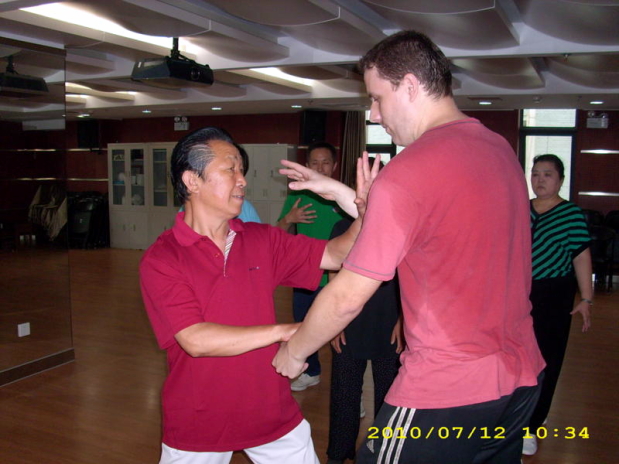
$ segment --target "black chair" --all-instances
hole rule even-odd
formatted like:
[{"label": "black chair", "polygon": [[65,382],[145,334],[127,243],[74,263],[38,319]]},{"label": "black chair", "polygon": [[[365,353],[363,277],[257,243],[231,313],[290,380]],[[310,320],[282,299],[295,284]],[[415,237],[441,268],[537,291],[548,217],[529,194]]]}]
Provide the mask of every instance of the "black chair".
[{"label": "black chair", "polygon": [[612,244],[610,252],[610,267],[608,279],[608,286],[610,291],[612,288],[614,274],[619,271],[619,210],[613,210],[608,212],[604,220],[604,225],[614,230],[615,232],[615,237]]},{"label": "black chair", "polygon": [[613,210],[608,212],[604,219],[604,225],[613,229],[615,232],[619,232],[619,210]]},{"label": "black chair", "polygon": [[586,221],[589,227],[594,226],[600,226],[604,225],[604,215],[600,212],[595,210],[589,209],[583,209],[582,212],[584,213]]},{"label": "black chair", "polygon": [[68,239],[69,246],[73,248],[100,248],[109,247],[109,217],[107,197],[99,192],[69,192],[68,196],[69,200]]},{"label": "black chair", "polygon": [[593,271],[595,275],[595,287],[599,290],[606,290],[610,291],[612,288],[612,257],[614,253],[613,244],[615,240],[616,234],[614,230],[608,227],[601,225],[590,225],[591,244],[590,248],[591,252]]},{"label": "black chair", "polygon": [[68,235],[69,247],[85,248],[88,247],[92,216],[95,208],[95,204],[93,200],[89,198],[83,198],[75,202],[70,213]]}]

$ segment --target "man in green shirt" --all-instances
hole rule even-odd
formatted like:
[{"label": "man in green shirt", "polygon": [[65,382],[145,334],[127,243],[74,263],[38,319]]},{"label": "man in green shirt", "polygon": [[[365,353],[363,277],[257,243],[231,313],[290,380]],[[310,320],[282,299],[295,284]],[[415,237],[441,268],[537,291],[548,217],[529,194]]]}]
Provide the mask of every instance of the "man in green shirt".
[{"label": "man in green shirt", "polygon": [[[329,240],[334,224],[348,216],[332,201],[328,201],[308,190],[289,193],[277,223],[277,226],[292,233],[296,225],[296,232],[310,237]],[[317,142],[308,147],[307,167],[321,174],[331,177],[337,165],[337,156],[335,146],[325,142]],[[325,273],[316,292],[295,288],[293,292],[293,314],[295,322],[301,322],[304,318],[318,293],[328,281],[327,273]],[[308,369],[290,385],[293,391],[301,391],[320,382],[321,368],[317,352],[307,358]]]}]

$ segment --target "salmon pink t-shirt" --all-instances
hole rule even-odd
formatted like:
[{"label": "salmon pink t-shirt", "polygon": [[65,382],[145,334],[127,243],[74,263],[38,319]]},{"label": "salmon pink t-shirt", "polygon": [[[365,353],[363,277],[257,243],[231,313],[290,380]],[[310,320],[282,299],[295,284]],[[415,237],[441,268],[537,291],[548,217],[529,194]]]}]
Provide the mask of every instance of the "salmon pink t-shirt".
[{"label": "salmon pink t-shirt", "polygon": [[487,129],[474,118],[451,122],[431,129],[394,158],[381,172],[371,190],[362,230],[343,267],[351,271],[378,280],[390,280],[397,269],[400,281],[406,348],[401,357],[402,367],[386,399],[389,404],[411,408],[428,409],[454,407],[490,401],[512,393],[517,387],[536,385],[538,375],[544,366],[533,331],[529,298],[531,279],[531,238],[528,196],[523,172],[512,149],[503,138]]}]

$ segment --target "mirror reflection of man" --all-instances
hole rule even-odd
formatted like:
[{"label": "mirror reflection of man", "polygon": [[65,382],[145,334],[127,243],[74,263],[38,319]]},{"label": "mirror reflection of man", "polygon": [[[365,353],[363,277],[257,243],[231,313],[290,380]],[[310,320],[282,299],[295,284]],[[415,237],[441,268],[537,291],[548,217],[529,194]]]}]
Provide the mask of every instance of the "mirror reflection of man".
[{"label": "mirror reflection of man", "polygon": [[[288,196],[277,223],[278,227],[290,232],[296,227],[296,232],[313,238],[328,239],[335,224],[347,216],[340,209],[335,202],[327,200],[308,190],[291,192]],[[334,146],[326,142],[316,142],[309,146],[306,166],[316,172],[328,177],[332,177],[337,167],[337,153]],[[318,288],[314,291],[298,288],[293,289],[293,315],[295,322],[303,321],[316,296],[328,281],[328,277],[325,272]],[[320,382],[321,367],[317,351],[307,358],[308,369],[291,383],[291,390],[296,391],[301,391]]]}]

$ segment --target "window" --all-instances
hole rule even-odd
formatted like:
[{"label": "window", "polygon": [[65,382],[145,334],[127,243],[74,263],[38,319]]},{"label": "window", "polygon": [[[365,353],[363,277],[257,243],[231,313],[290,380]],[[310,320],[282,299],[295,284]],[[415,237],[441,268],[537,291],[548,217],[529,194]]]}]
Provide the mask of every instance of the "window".
[{"label": "window", "polygon": [[576,128],[576,110],[570,109],[524,109],[522,115],[522,127],[535,128],[546,127],[561,128]]},{"label": "window", "polygon": [[381,156],[381,160],[386,165],[395,155],[405,147],[398,147],[393,143],[391,138],[380,124],[373,123],[369,121],[370,112],[366,110],[366,149],[370,157],[375,157],[378,152]]}]

